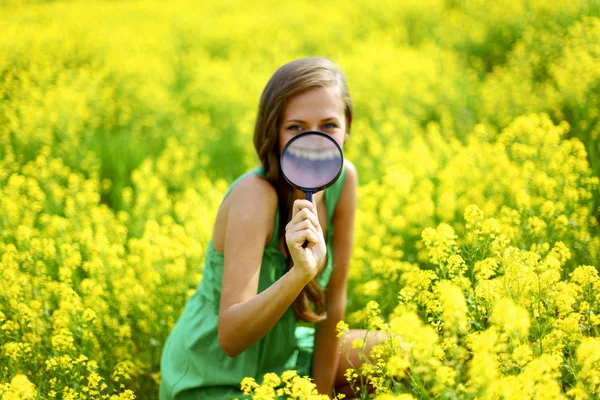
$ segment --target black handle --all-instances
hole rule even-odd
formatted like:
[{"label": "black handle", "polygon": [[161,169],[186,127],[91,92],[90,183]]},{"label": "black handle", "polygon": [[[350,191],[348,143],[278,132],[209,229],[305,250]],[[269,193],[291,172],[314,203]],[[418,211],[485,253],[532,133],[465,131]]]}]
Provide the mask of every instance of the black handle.
[{"label": "black handle", "polygon": [[[312,191],[308,191],[304,193],[306,194],[306,200],[310,201],[312,204]],[[308,240],[307,240],[303,243],[302,247],[304,248],[307,248],[308,244]]]}]

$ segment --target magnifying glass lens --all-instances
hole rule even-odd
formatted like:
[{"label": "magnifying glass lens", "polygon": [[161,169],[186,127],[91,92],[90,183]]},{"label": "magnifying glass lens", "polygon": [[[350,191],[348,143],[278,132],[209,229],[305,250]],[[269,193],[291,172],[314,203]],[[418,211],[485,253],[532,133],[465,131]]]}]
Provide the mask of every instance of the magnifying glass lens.
[{"label": "magnifying glass lens", "polygon": [[318,137],[306,136],[297,140],[288,147],[288,151],[284,154],[282,167],[285,171],[287,178],[300,188],[311,188],[316,189],[325,186],[333,180],[337,175],[340,168],[342,156],[336,146],[324,137]]},{"label": "magnifying glass lens", "polygon": [[343,154],[340,146],[332,137],[322,132],[310,131],[295,136],[285,145],[281,155],[281,167],[286,180],[295,187],[309,194],[324,189],[334,183],[340,175],[343,164]]}]

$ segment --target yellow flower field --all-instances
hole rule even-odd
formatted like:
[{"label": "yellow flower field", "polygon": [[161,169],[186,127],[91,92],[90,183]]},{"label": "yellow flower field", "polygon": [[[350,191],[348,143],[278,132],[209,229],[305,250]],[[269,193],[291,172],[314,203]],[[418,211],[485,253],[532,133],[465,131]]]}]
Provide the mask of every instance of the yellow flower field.
[{"label": "yellow flower field", "polygon": [[[591,399],[600,397],[600,4],[595,0],[558,2],[547,0],[430,0],[242,2],[72,1],[40,2],[0,0],[0,387],[0,399],[156,399],[160,353],[166,337],[201,278],[204,255],[220,200],[234,178],[258,164],[251,139],[260,92],[275,69],[289,60],[314,54],[335,59],[346,75],[355,106],[355,119],[344,155],[358,167],[359,201],[346,321],[338,327],[341,336],[349,326],[383,330],[389,339],[372,351],[368,362],[346,375],[357,380],[356,395],[364,399],[369,385],[378,399]],[[239,384],[254,399],[318,399],[312,383],[289,370],[281,376],[249,377]]]}]

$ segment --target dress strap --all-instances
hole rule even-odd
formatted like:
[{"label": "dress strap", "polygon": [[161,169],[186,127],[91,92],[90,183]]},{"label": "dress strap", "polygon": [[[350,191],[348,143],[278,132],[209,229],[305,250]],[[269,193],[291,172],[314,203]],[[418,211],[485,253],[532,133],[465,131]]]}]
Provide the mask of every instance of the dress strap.
[{"label": "dress strap", "polygon": [[327,216],[329,221],[332,221],[332,217],[342,192],[344,184],[346,171],[345,164],[342,168],[342,171],[337,181],[325,191]]}]

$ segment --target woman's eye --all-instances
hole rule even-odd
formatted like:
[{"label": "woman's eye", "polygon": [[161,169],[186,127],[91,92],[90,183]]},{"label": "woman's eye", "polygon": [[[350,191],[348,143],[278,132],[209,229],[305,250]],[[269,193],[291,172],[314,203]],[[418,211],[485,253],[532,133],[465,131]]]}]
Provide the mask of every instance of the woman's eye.
[{"label": "woman's eye", "polygon": [[334,129],[338,127],[339,126],[335,123],[327,123],[322,126],[326,129]]},{"label": "woman's eye", "polygon": [[302,129],[302,127],[298,125],[291,125],[290,127],[289,125],[287,129],[293,131],[297,131]]}]

